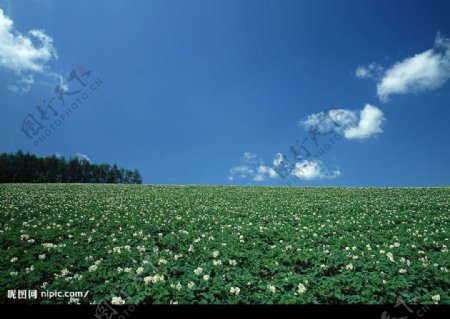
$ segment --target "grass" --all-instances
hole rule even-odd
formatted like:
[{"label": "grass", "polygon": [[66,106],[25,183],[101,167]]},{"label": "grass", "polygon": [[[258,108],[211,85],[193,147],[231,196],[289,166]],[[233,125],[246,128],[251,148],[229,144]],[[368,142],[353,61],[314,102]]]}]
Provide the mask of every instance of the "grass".
[{"label": "grass", "polygon": [[326,188],[206,186],[101,185],[77,184],[0,184],[0,244],[1,248],[0,303],[20,302],[5,295],[8,289],[31,289],[39,291],[89,291],[87,297],[26,299],[26,303],[99,303],[103,300],[114,303],[259,303],[295,304],[316,303],[369,304],[394,303],[401,295],[406,303],[450,303],[448,241],[450,213],[450,188]]}]

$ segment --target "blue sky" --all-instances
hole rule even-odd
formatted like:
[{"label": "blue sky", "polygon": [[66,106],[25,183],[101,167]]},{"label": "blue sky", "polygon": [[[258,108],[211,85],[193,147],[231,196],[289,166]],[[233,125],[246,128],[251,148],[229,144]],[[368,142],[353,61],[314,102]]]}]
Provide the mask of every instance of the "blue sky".
[{"label": "blue sky", "polygon": [[[450,1],[243,1],[225,0],[168,1],[0,0],[0,152],[14,152],[20,149],[40,155],[59,154],[69,157],[78,153],[87,155],[92,162],[109,162],[140,171],[146,184],[308,185],[357,186],[427,186],[450,185],[450,140]],[[27,126],[29,137],[22,131],[24,120],[30,114],[44,127],[37,130]],[[47,107],[46,119],[41,119],[36,106],[53,99],[54,112]],[[82,93],[88,94],[71,114],[60,118]],[[295,159],[291,147],[298,141],[305,141],[303,152]],[[81,92],[64,96],[64,106],[55,91],[56,84],[66,93]],[[84,81],[85,87],[75,80],[67,81],[72,69]],[[45,140],[35,141],[47,128],[51,133]],[[319,152],[328,143],[327,152]]]}]

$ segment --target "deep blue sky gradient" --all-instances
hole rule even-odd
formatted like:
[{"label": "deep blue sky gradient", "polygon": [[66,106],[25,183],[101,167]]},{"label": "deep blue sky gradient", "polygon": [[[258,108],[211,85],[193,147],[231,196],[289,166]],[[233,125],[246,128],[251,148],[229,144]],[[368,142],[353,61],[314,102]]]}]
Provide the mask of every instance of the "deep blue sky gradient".
[{"label": "deep blue sky gradient", "polygon": [[355,78],[355,67],[376,61],[386,66],[432,47],[437,31],[450,37],[450,1],[274,1],[259,0],[133,1],[58,1],[0,0],[0,7],[14,22],[15,30],[24,33],[33,28],[43,28],[53,39],[60,58],[50,64],[53,70],[66,74],[78,64],[83,64],[104,81],[102,86],[38,149],[19,130],[23,117],[45,98],[52,96],[53,87],[36,84],[27,95],[14,94],[6,88],[16,75],[0,70],[0,152],[14,152],[20,149],[42,155],[58,153],[67,157],[79,153],[85,154],[94,162],[109,162],[141,170],[145,183],[275,185],[286,185],[283,180],[269,180],[259,183],[248,180],[227,181],[229,168],[238,165],[243,152],[256,153],[269,165],[277,152],[288,152],[290,144],[308,135],[298,124],[300,119],[333,106],[359,110],[368,102],[382,109],[387,120],[380,135],[363,141],[342,140],[321,159],[328,168],[339,167],[343,175],[333,180],[303,181],[296,185],[375,186],[423,186],[450,185],[450,83],[430,92],[393,96],[386,104],[377,99],[375,82]]}]

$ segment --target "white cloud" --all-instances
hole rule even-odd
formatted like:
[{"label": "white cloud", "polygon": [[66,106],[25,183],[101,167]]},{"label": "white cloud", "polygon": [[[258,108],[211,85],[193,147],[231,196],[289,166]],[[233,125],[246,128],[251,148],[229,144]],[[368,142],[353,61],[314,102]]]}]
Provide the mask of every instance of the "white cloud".
[{"label": "white cloud", "polygon": [[[356,76],[360,78],[374,78],[377,82],[377,94],[380,100],[386,102],[391,95],[423,92],[439,88],[450,78],[450,40],[439,33],[435,37],[434,47],[425,51],[404,59],[395,63],[381,74],[382,68],[372,62],[373,68],[360,66],[356,70]],[[376,75],[378,71],[379,76]]]},{"label": "white cloud", "polygon": [[381,66],[374,62],[367,66],[358,66],[355,72],[355,76],[359,78],[365,79],[368,78],[378,78],[383,69]]},{"label": "white cloud", "polygon": [[[320,160],[305,160],[293,163],[289,163],[282,153],[276,153],[273,162],[273,166],[268,166],[261,164],[254,168],[244,165],[233,167],[230,171],[228,178],[230,181],[234,181],[236,176],[243,178],[249,178],[256,182],[261,182],[267,179],[273,179],[280,178],[280,173],[285,178],[290,176],[303,180],[333,179],[341,175],[340,169],[336,169],[331,172],[325,168]],[[263,162],[260,158],[259,161]]]},{"label": "white cloud", "polygon": [[257,159],[257,155],[253,153],[249,152],[245,152],[243,155],[243,159],[242,157],[243,162],[251,163],[255,163]]},{"label": "white cloud", "polygon": [[240,165],[242,166],[237,166],[230,169],[230,176],[233,177],[233,175],[237,175],[241,177],[241,178],[245,178],[250,175],[250,176],[255,174],[254,173],[255,171],[248,166],[246,165]]},{"label": "white cloud", "polygon": [[81,153],[78,153],[76,154],[79,161],[84,160],[88,161],[90,164],[91,162],[90,158],[86,155]]},{"label": "white cloud", "polygon": [[59,76],[47,69],[46,64],[50,61],[58,58],[56,50],[53,45],[53,39],[49,36],[45,34],[43,30],[31,29],[26,36],[14,30],[13,21],[5,15],[2,9],[0,9],[0,67],[13,72],[21,78],[17,84],[8,86],[10,90],[18,92],[26,93],[34,81],[33,74],[43,74],[51,76]]},{"label": "white cloud", "polygon": [[362,110],[358,112],[353,110],[343,109],[332,109],[326,112],[322,112],[311,114],[304,120],[300,122],[300,125],[304,127],[304,129],[311,133],[324,134],[335,132],[341,134],[348,139],[364,139],[382,132],[381,126],[384,121],[384,116],[382,111],[374,105],[366,104]]},{"label": "white cloud", "polygon": [[343,127],[348,126],[354,123],[358,120],[356,113],[352,111],[344,109],[332,109],[326,112],[313,113],[306,118],[306,119],[301,121],[300,124],[302,126],[308,131],[315,131],[318,133],[325,134],[334,131],[338,130]]},{"label": "white cloud", "polygon": [[256,173],[256,174],[253,179],[253,180],[257,181],[261,181],[265,180],[266,177],[275,178],[279,177],[277,173],[273,168],[268,166],[261,165],[257,168]]},{"label": "white cloud", "polygon": [[360,113],[360,117],[359,122],[357,126],[352,126],[344,130],[344,136],[348,139],[364,139],[382,132],[381,126],[384,120],[384,116],[382,111],[376,107],[367,103],[364,108]]},{"label": "white cloud", "polygon": [[341,175],[339,168],[330,173],[324,167],[321,161],[317,160],[303,160],[303,161],[295,163],[295,168],[291,171],[291,175],[303,180],[326,179],[333,179]]},{"label": "white cloud", "polygon": [[284,159],[284,157],[282,153],[277,153],[274,158],[273,162],[273,166],[276,167],[280,166],[281,162],[282,163]]},{"label": "white cloud", "polygon": [[254,181],[260,182],[265,180],[267,178],[276,178],[279,176],[273,168],[269,166],[265,166],[263,160],[259,158],[255,153],[245,152],[241,158],[241,162],[245,164],[231,168],[229,172],[228,180],[233,181],[235,180],[235,177],[246,178],[250,178]]}]

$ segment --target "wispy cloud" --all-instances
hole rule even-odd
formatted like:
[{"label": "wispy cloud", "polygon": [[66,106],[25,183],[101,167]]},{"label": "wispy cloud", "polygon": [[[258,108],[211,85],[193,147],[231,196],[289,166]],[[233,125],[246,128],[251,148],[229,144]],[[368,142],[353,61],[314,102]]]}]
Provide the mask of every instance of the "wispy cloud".
[{"label": "wispy cloud", "polygon": [[359,78],[365,79],[370,78],[378,78],[380,75],[383,69],[381,66],[374,62],[367,66],[358,66],[356,70],[355,71],[355,76]]},{"label": "wispy cloud", "polygon": [[242,161],[248,163],[256,163],[257,159],[257,155],[253,153],[249,152],[245,152],[242,157]]},{"label": "wispy cloud", "polygon": [[51,78],[55,80],[60,84],[65,84],[64,79],[58,74],[51,71],[47,65],[49,62],[58,58],[57,52],[53,44],[53,39],[42,30],[38,29],[32,29],[25,35],[15,30],[13,20],[4,14],[3,10],[0,8],[0,67],[8,71],[14,72],[19,78],[17,83],[8,85],[9,89],[14,92],[27,93],[33,84],[35,75],[40,74]]},{"label": "wispy cloud", "polygon": [[249,176],[253,176],[255,172],[255,170],[246,165],[242,165],[240,166],[236,166],[230,169],[230,176],[228,177],[233,177],[238,176],[242,178],[245,178]]},{"label": "wispy cloud", "polygon": [[380,133],[382,132],[382,125],[385,120],[383,112],[378,108],[370,104],[366,104],[364,108],[358,111],[346,109],[332,109],[326,112],[313,113],[299,123],[304,129],[310,132],[316,131],[317,133],[324,134],[335,132],[343,135],[347,139],[365,139]]},{"label": "wispy cloud", "polygon": [[90,164],[91,162],[90,158],[86,155],[81,153],[78,153],[76,154],[79,161],[84,160],[88,161]]},{"label": "wispy cloud", "polygon": [[438,32],[435,39],[433,48],[427,50],[397,62],[378,75],[373,75],[382,70],[382,68],[376,64],[372,64],[367,67],[359,66],[356,70],[355,75],[360,78],[371,78],[376,80],[377,84],[377,94],[380,100],[384,102],[388,101],[391,95],[423,92],[439,88],[450,78],[450,40],[439,33]]},{"label": "wispy cloud", "polygon": [[250,179],[254,181],[259,182],[266,180],[268,178],[278,178],[279,176],[272,167],[264,165],[264,161],[255,154],[250,152],[245,152],[240,159],[242,164],[234,167],[229,170],[228,180],[233,181],[237,178],[244,179]]}]

